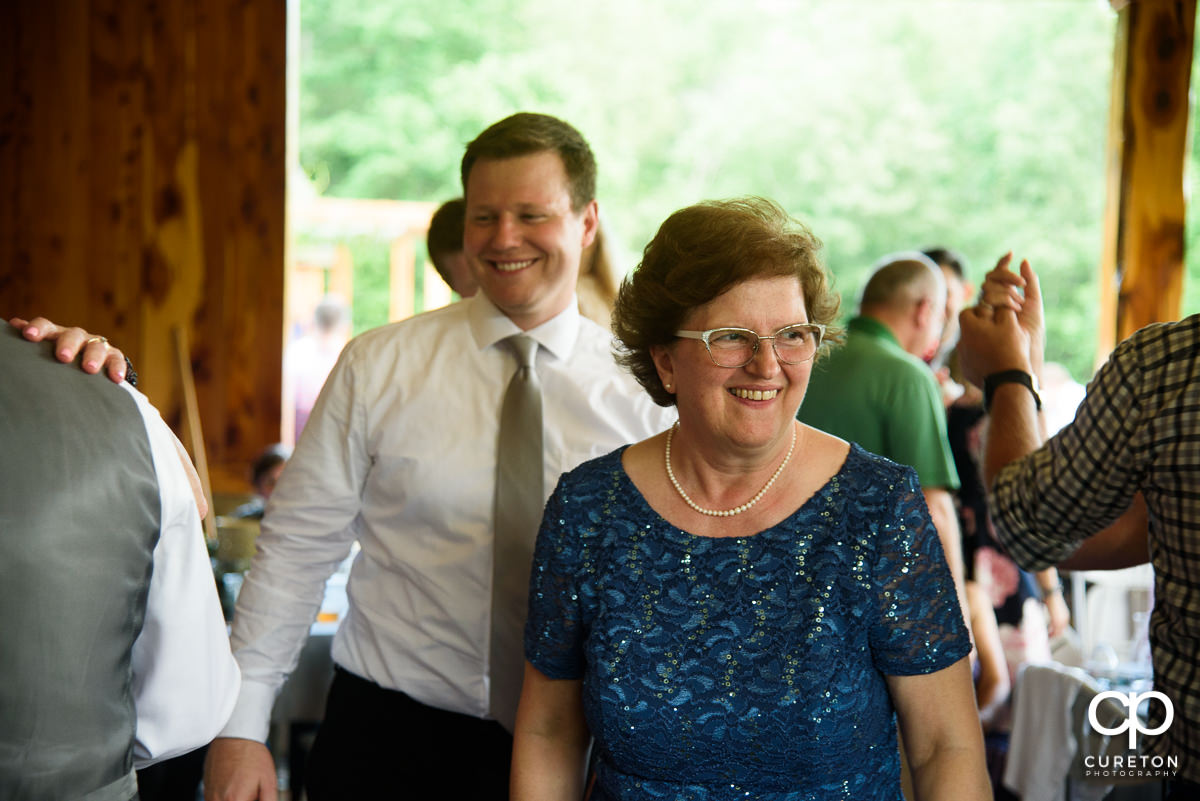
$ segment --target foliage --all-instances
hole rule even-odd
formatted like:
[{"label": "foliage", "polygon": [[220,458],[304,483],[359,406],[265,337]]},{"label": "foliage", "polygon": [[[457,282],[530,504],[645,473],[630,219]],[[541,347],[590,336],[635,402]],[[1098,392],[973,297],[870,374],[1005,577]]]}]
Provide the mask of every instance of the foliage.
[{"label": "foliage", "polygon": [[[1190,149],[1185,180],[1186,221],[1185,228],[1185,262],[1184,295],[1181,312],[1181,316],[1200,312],[1200,207],[1196,204],[1200,197],[1197,184],[1200,179],[1200,156],[1194,144]],[[1194,101],[1191,105],[1191,119],[1189,125],[1189,134],[1194,138],[1197,125],[1200,124],[1200,111]],[[1194,60],[1191,80],[1192,92],[1194,96],[1200,78],[1200,60]]]},{"label": "foliage", "polygon": [[965,253],[976,281],[1006,249],[1029,258],[1040,271],[1048,300],[1049,358],[1065,363],[1080,381],[1090,374],[1096,335],[1097,277],[1114,17],[1107,3],[1096,0],[811,0],[802,3],[779,0],[608,0],[603,3],[563,3],[558,0],[442,0],[436,6],[411,0],[302,0],[301,161],[331,195],[439,201],[460,194],[458,167],[463,145],[488,124],[516,110],[539,110],[568,119],[588,136],[601,166],[599,193],[607,224],[628,253],[638,252],[667,213],[702,198],[750,194],[770,195],[811,226],[823,240],[848,312],[872,262],[891,251],[941,244]]},{"label": "foliage", "polygon": [[390,255],[388,244],[366,236],[357,236],[347,241],[355,268],[352,307],[352,334],[355,335],[388,322],[389,304]]}]

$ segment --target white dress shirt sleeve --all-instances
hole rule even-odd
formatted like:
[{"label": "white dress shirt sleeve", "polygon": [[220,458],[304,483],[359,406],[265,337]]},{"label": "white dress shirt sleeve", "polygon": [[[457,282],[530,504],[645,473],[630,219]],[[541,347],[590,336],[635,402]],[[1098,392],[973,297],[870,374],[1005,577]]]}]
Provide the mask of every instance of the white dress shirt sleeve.
[{"label": "white dress shirt sleeve", "polygon": [[143,629],[134,643],[132,654],[133,688],[136,711],[134,762],[136,769],[190,751],[209,742],[226,722],[238,693],[239,671],[231,652],[193,490],[184,469],[175,437],[143,395],[132,391],[145,422],[158,479],[161,508],[161,534],[152,556],[152,570]]},{"label": "white dress shirt sleeve", "polygon": [[356,537],[355,524],[362,506],[361,496],[370,464],[366,451],[362,405],[356,402],[354,343],[350,344],[329,376],[295,450],[269,500],[256,553],[239,594],[232,629],[232,648],[242,672],[242,687],[234,712],[219,736],[266,741],[272,707],[282,685],[295,666],[321,604],[326,581],[349,552]]},{"label": "white dress shirt sleeve", "polygon": [[[322,601],[327,580],[357,540],[360,547],[346,585],[349,604],[332,643],[333,662],[353,674],[437,708],[479,717],[488,715],[493,536],[492,526],[499,405],[516,363],[496,342],[520,330],[482,295],[364,333],[347,345],[325,384],[295,450],[268,503],[256,554],[239,595],[231,639],[243,678],[240,698],[221,736],[265,741],[273,706],[286,677],[295,669]],[[673,414],[659,408],[617,368],[611,353],[611,335],[569,309],[530,334],[539,339],[538,372],[543,384],[546,494],[562,473],[585,460],[665,428]]]}]

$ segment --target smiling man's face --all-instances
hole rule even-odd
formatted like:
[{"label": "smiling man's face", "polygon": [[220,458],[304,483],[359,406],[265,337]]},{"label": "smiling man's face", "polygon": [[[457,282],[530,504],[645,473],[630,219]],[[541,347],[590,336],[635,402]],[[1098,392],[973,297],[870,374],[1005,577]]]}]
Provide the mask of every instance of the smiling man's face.
[{"label": "smiling man's face", "polygon": [[540,325],[564,310],[574,297],[582,249],[594,239],[597,222],[597,206],[594,200],[578,211],[572,209],[567,176],[561,159],[555,151],[547,151],[506,159],[481,159],[472,166],[465,190],[466,210],[464,249],[478,283],[488,298],[524,331]]}]

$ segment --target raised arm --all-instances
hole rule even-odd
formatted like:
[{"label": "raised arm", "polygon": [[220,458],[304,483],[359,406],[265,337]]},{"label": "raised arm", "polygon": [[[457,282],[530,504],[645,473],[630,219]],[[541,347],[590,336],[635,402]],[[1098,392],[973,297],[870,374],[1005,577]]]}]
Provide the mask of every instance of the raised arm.
[{"label": "raised arm", "polygon": [[[1021,261],[1019,277],[1008,270],[1009,256],[1005,256],[986,277],[980,302],[960,314],[961,333],[959,347],[960,363],[968,380],[982,387],[987,376],[1006,370],[1016,370],[1036,375],[1040,370],[1044,337],[1041,293],[1037,277],[1027,261]],[[989,489],[1002,467],[1038,449],[1044,439],[1036,402],[1030,390],[1018,383],[1005,383],[996,387],[989,410],[988,432],[1003,432],[1002,436],[988,436],[983,466],[984,482]]]},{"label": "raised arm", "polygon": [[[1117,491],[1105,490],[1103,497],[1082,498],[1085,493],[1068,491],[1056,504],[1042,502],[1037,507],[1058,514],[1056,525],[1037,527],[1026,495],[1043,501],[1049,491],[1063,495],[1063,488],[1051,485],[1064,474],[1048,466],[1053,459],[1073,461],[1086,456],[1093,471],[1111,471],[1082,486],[1089,489],[1112,487],[1115,476],[1110,440],[1085,448],[1080,436],[1061,431],[1046,449],[1039,450],[1045,438],[1039,425],[1034,396],[1018,383],[999,385],[992,400],[984,465],[985,482],[997,495],[991,500],[1000,538],[1026,568],[1057,562],[1068,569],[1110,569],[1148,562],[1148,518],[1145,502],[1127,479]],[[980,303],[961,314],[960,362],[973,381],[998,370],[1015,369],[1033,370],[1039,365],[1043,340],[1042,299],[1036,273],[1023,261],[1019,276],[1009,272],[1004,259],[986,278]],[[1116,430],[1124,423],[1128,406],[1119,412],[1109,396],[1124,387],[1123,368],[1110,361],[1098,374],[1079,413],[1093,431]],[[1043,484],[1017,481],[1016,469],[1038,467]],[[1074,525],[1076,520],[1090,514],[1093,522],[1109,522],[1105,529]],[[1096,422],[1094,408],[1106,411],[1105,422]],[[1009,464],[1020,460],[1021,464],[1005,470]],[[1024,458],[1038,450],[1032,461]]]},{"label": "raised arm", "polygon": [[581,680],[555,680],[547,677],[527,662],[521,698],[515,725],[510,798],[514,801],[578,801],[583,795],[586,757],[590,736],[584,717]]},{"label": "raised arm", "polygon": [[59,361],[69,363],[82,354],[81,367],[85,372],[95,374],[103,368],[112,382],[120,383],[126,379],[128,363],[124,353],[118,348],[109,343],[105,337],[92,334],[82,328],[60,326],[43,317],[36,317],[30,320],[14,317],[9,319],[9,324],[21,330],[25,339],[35,342],[50,340],[56,342],[55,354]]}]

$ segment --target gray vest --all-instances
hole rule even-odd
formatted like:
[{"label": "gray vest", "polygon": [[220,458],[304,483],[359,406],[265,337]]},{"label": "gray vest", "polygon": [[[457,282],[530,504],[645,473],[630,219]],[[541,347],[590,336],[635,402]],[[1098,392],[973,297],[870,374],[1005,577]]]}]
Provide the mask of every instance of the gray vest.
[{"label": "gray vest", "polygon": [[30,344],[0,323],[0,533],[0,799],[124,801],[137,796],[132,761],[135,712],[132,694],[131,648],[143,624],[153,549],[159,535],[160,505],[156,475],[145,427],[133,398],[103,377],[86,375],[76,367],[56,363],[48,346]]}]

